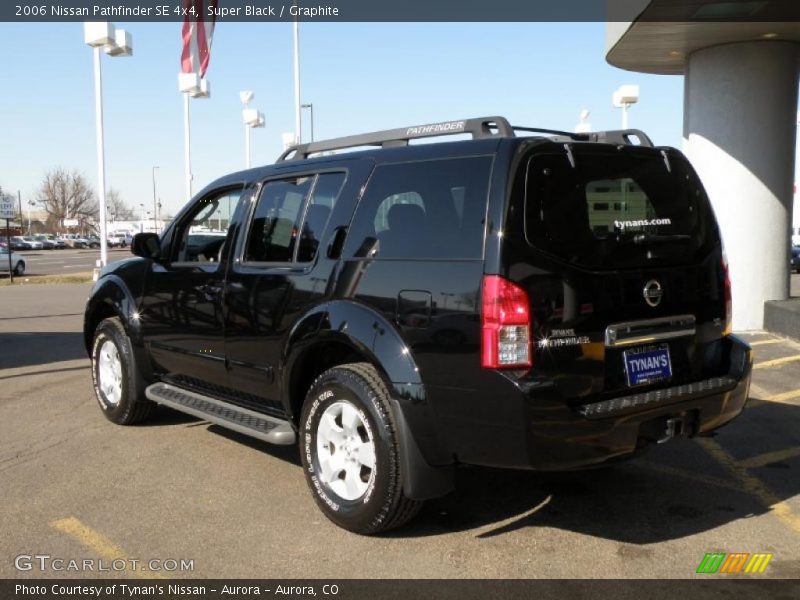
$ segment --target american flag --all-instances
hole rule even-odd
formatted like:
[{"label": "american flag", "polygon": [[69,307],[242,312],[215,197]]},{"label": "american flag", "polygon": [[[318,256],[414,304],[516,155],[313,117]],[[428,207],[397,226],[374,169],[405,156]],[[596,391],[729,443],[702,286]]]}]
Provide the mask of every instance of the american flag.
[{"label": "american flag", "polygon": [[183,47],[181,57],[181,68],[183,73],[198,73],[202,78],[207,70],[210,58],[210,52],[215,24],[215,17],[207,17],[208,7],[217,8],[218,0],[183,0],[184,8],[186,12],[182,30]]}]

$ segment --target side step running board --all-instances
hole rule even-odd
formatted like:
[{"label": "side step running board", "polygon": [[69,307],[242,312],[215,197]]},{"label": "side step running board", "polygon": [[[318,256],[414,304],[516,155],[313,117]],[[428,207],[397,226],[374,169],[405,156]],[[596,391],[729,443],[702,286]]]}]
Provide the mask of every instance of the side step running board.
[{"label": "side step running board", "polygon": [[203,419],[232,430],[278,445],[290,445],[295,443],[296,435],[290,422],[230,404],[220,400],[165,383],[156,383],[147,387],[145,394],[152,401]]}]

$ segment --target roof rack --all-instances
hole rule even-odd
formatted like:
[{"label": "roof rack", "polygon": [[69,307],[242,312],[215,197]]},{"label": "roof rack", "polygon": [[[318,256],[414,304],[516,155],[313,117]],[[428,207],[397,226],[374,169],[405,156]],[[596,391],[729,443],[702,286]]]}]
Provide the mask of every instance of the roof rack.
[{"label": "roof rack", "polygon": [[[619,145],[637,145],[645,147],[653,147],[654,145],[650,137],[645,133],[638,129],[627,129],[623,130],[615,130],[601,131],[582,134],[588,137],[586,141]],[[638,139],[638,143],[634,143],[634,138]]]},{"label": "roof rack", "polygon": [[603,143],[619,145],[638,145],[646,147],[653,147],[653,143],[649,136],[642,131],[637,129],[613,130],[593,132],[577,133],[549,129],[535,128],[520,126],[512,126],[513,131],[519,131],[537,133],[541,133],[578,142],[586,142]]},{"label": "roof rack", "polygon": [[364,146],[380,146],[384,147],[405,146],[412,139],[450,135],[471,134],[474,140],[495,137],[514,137],[513,129],[504,117],[483,117],[428,124],[362,134],[292,146],[283,152],[278,159],[278,162],[286,160],[302,160],[315,153]]},{"label": "roof rack", "polygon": [[653,143],[645,133],[637,129],[633,129],[579,133],[519,126],[512,126],[505,117],[494,116],[442,122],[368,133],[297,145],[287,148],[278,158],[277,162],[306,159],[313,154],[330,151],[365,146],[395,147],[408,145],[409,140],[450,135],[471,134],[473,139],[500,138],[516,137],[515,131],[545,134],[578,142],[591,142],[652,147]]}]

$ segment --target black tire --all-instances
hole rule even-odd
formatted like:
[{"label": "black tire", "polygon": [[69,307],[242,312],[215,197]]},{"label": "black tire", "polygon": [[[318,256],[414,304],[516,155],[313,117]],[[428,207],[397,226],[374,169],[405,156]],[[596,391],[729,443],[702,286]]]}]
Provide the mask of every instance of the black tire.
[{"label": "black tire", "polygon": [[23,276],[25,272],[25,265],[24,261],[18,261],[14,269],[14,275],[17,276]]},{"label": "black tire", "polygon": [[[103,320],[96,328],[92,348],[92,375],[95,394],[105,417],[118,425],[132,425],[143,421],[151,415],[157,405],[145,397],[146,383],[139,373],[130,340],[120,320],[116,317]],[[99,377],[99,358],[101,349],[107,341],[111,341],[116,348],[121,364],[121,396],[117,403],[112,403],[98,385]]]},{"label": "black tire", "polygon": [[[329,369],[317,378],[308,392],[302,411],[300,433],[300,451],[307,483],[319,508],[331,521],[347,530],[361,534],[372,534],[402,526],[416,515],[423,503],[407,498],[403,495],[398,443],[387,388],[376,369],[368,363],[351,363]],[[318,427],[324,412],[335,403],[343,401],[353,405],[364,423],[370,427],[375,449],[375,468],[369,480],[369,486],[364,494],[355,500],[347,500],[338,495],[319,475],[321,470],[316,449]]]}]

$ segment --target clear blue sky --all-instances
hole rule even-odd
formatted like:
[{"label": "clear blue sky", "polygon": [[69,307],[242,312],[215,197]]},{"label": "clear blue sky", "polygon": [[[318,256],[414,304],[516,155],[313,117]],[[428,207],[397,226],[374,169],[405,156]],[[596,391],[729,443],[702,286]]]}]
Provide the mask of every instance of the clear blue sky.
[{"label": "clear blue sky", "polygon": [[[573,130],[582,107],[590,109],[593,129],[619,128],[621,116],[611,105],[611,93],[622,83],[640,84],[642,101],[631,109],[631,126],[646,130],[658,144],[681,146],[683,77],[642,75],[613,68],[605,62],[605,23],[301,24],[301,29],[301,74],[303,102],[314,102],[316,139],[420,123],[499,113],[517,124]],[[83,172],[96,186],[96,164],[91,50],[82,43],[82,24],[4,24],[0,24],[0,185],[7,191],[21,190],[24,201],[33,196],[46,169],[58,166]],[[116,23],[133,33],[134,57],[113,59],[103,56],[108,181],[131,207],[152,206],[151,166],[159,165],[158,192],[169,213],[184,204],[182,99],[177,90],[180,48],[180,24]],[[222,23],[216,28],[208,77],[212,87],[211,100],[192,101],[193,168],[196,192],[216,177],[244,167],[244,135],[238,91],[255,90],[254,105],[266,114],[266,128],[253,131],[253,165],[272,163],[281,150],[281,132],[293,130],[292,32],[290,23]],[[305,110],[304,133],[309,129]]]}]

